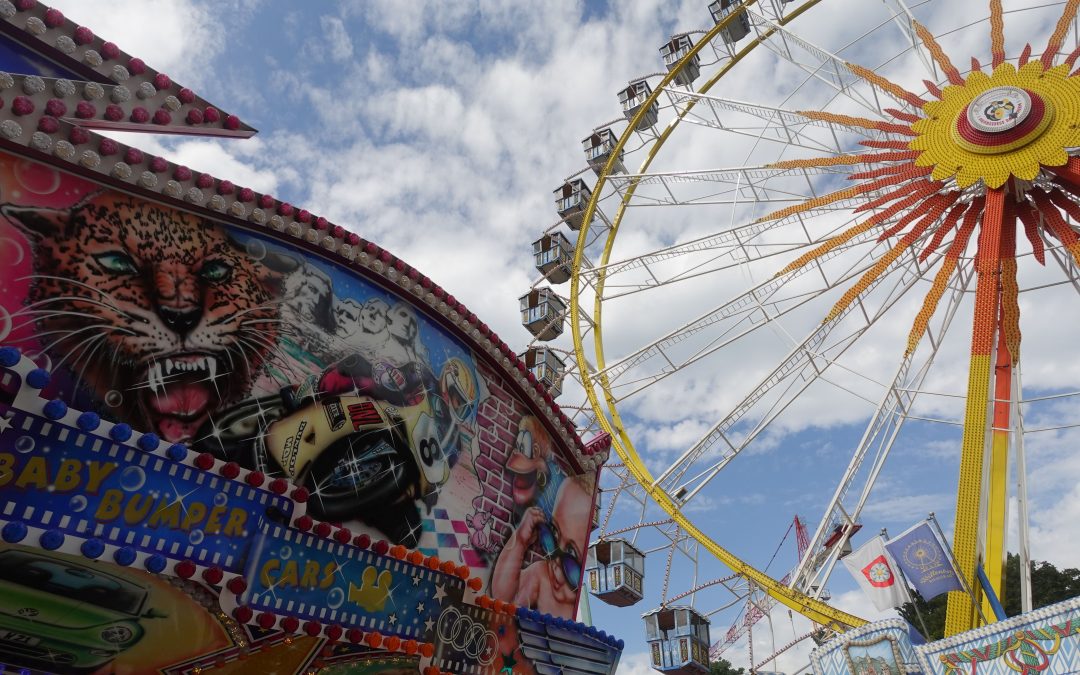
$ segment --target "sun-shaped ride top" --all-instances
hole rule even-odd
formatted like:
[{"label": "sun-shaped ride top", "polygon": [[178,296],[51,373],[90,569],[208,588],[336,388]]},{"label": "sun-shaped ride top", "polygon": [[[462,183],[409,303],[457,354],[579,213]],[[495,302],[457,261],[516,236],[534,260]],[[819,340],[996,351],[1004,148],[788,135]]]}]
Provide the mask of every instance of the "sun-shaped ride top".
[{"label": "sun-shaped ride top", "polygon": [[[906,352],[913,353],[974,236],[977,281],[970,366],[953,548],[960,571],[973,581],[983,535],[978,531],[983,505],[983,459],[988,439],[999,431],[988,432],[988,414],[995,410],[990,398],[991,374],[998,378],[1019,361],[1020,339],[1016,252],[1017,231],[1020,224],[1038,262],[1045,265],[1044,236],[1058,241],[1080,266],[1080,238],[1065,216],[1080,223],[1080,158],[1074,155],[1080,148],[1080,69],[1072,70],[1080,54],[1080,46],[1055,64],[1080,0],[1069,0],[1041,56],[1033,60],[1031,45],[1026,46],[1015,65],[1005,61],[1001,0],[990,0],[991,48],[990,73],[973,57],[970,72],[964,78],[926,28],[915,22],[916,33],[949,81],[944,88],[926,80],[928,99],[916,94],[861,66],[847,64],[853,73],[895,99],[903,109],[885,108],[891,122],[818,111],[799,111],[803,117],[856,127],[878,136],[861,142],[870,152],[780,161],[770,166],[783,169],[849,165],[860,169],[848,176],[854,185],[766,215],[759,222],[777,220],[844,200],[865,199],[854,211],[873,214],[802,255],[776,275],[787,275],[857,237],[883,227],[878,242],[891,241],[891,248],[836,303],[824,320],[836,319],[909,249],[918,245],[921,260],[928,258],[952,232],[953,237],[910,332]],[[950,634],[977,625],[974,603],[964,594],[952,593],[946,630]],[[1004,470],[991,464],[990,477],[999,476],[1004,491]],[[997,379],[995,399],[1008,384]]]}]

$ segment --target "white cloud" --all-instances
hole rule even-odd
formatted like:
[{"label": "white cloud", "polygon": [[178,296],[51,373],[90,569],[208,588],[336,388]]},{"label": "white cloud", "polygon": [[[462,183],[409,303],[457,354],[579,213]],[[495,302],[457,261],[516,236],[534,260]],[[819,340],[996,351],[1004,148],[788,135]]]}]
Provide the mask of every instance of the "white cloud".
[{"label": "white cloud", "polygon": [[656,671],[652,668],[650,658],[647,653],[624,653],[620,661],[617,672],[621,675],[653,675]]},{"label": "white cloud", "polygon": [[100,37],[114,42],[123,50],[146,61],[151,67],[168,74],[176,81],[196,89],[206,84],[216,70],[210,66],[225,50],[228,37],[228,22],[241,21],[253,11],[256,2],[237,0],[208,4],[185,0],[119,0],[107,3],[93,3],[76,0],[56,0],[48,4],[61,10],[71,20],[91,28]]},{"label": "white cloud", "polygon": [[328,47],[331,59],[335,61],[345,61],[353,55],[353,44],[342,20],[338,17],[322,16],[320,22],[325,43]]}]

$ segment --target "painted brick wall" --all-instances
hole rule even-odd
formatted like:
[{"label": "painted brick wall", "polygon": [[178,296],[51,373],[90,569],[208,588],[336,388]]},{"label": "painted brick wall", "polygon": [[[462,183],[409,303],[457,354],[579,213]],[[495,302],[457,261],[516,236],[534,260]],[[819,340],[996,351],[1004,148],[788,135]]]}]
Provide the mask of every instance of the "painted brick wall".
[{"label": "painted brick wall", "polygon": [[[506,389],[504,379],[484,362],[478,362],[478,370],[488,389],[489,396],[485,399],[478,411],[479,443],[479,456],[476,461],[476,470],[484,491],[481,509],[493,516],[492,532],[498,535],[498,545],[499,549],[513,531],[513,512],[514,506],[509,476],[504,467],[514,447],[520,420],[527,412],[527,407]],[[530,563],[539,558],[533,550],[525,562]],[[568,465],[559,458],[559,463],[564,472],[570,473]]]}]

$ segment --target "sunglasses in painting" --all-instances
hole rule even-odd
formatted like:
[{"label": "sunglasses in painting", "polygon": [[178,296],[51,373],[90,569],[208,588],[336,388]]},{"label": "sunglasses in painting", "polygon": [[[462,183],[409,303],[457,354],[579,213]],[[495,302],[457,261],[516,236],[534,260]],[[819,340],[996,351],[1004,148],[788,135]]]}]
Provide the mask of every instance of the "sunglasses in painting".
[{"label": "sunglasses in painting", "polygon": [[577,553],[572,550],[563,550],[559,545],[558,530],[554,523],[545,522],[539,525],[537,531],[537,539],[543,554],[549,560],[558,560],[564,575],[572,590],[577,591],[580,587],[582,576],[582,567]]}]

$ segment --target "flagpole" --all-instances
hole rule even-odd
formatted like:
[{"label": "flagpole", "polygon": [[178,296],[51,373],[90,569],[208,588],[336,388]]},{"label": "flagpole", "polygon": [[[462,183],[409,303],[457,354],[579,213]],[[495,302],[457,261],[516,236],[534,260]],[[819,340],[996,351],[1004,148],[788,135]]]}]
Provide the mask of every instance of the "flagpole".
[{"label": "flagpole", "polygon": [[955,574],[964,590],[971,598],[977,612],[984,625],[989,624],[983,612],[981,605],[967,579],[960,570],[954,557],[952,549],[943,543],[945,540],[944,534],[937,520],[934,512],[930,512],[927,519],[931,522],[939,537],[939,543],[942,549],[946,552],[946,556],[949,560]]},{"label": "flagpole", "polygon": [[[912,586],[907,585],[907,577],[904,576],[904,570],[900,568],[900,565],[893,565],[903,584],[904,592],[907,596],[907,602],[911,604],[915,609],[915,615],[922,627],[922,636],[927,638],[927,642],[931,641],[930,632],[927,628],[927,622],[922,620],[922,613],[919,609],[919,604],[912,593]],[[889,529],[885,527],[881,528],[882,549],[885,548],[884,542],[889,540]],[[889,553],[888,548],[885,553]]]},{"label": "flagpole", "polygon": [[[900,566],[893,564],[901,581],[904,591],[913,607],[920,625],[923,631],[924,636],[927,641],[931,641],[932,637],[929,633],[923,617],[918,607],[916,599],[912,594],[904,573]],[[883,538],[883,543],[889,539],[888,535],[887,528],[882,527],[879,535]]]}]

